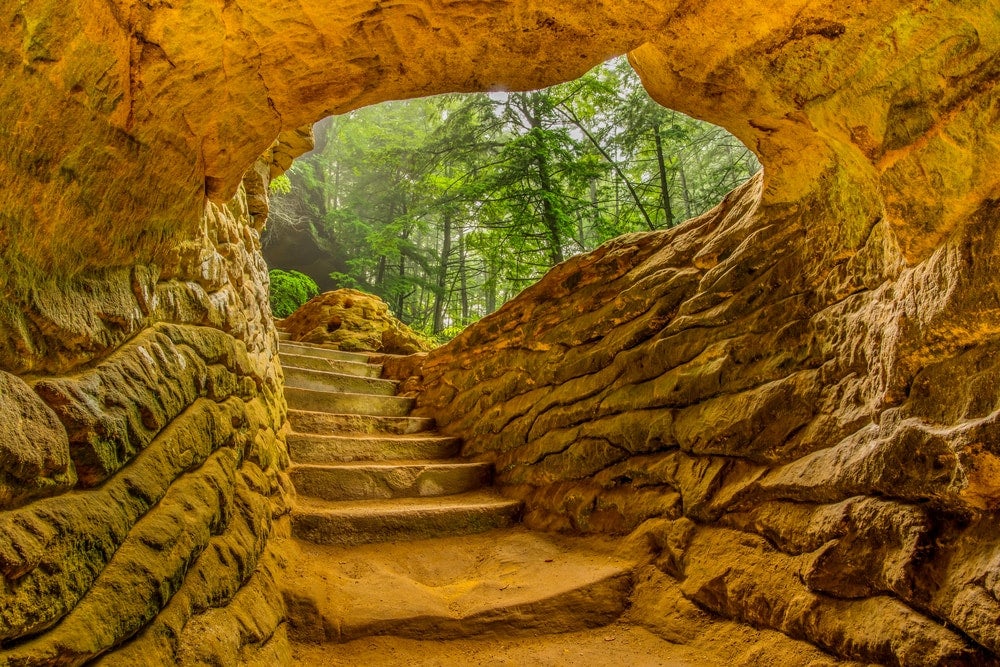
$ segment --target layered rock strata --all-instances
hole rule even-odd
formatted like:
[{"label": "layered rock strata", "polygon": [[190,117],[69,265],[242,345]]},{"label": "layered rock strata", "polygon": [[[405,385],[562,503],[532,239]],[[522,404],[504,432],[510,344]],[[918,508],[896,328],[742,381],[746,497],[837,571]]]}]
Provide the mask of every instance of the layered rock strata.
[{"label": "layered rock strata", "polygon": [[1000,488],[996,340],[985,305],[995,299],[991,268],[1000,252],[986,218],[964,225],[926,261],[909,267],[898,261],[891,280],[872,271],[888,253],[884,222],[849,259],[857,287],[846,292],[835,266],[823,262],[822,238],[809,229],[818,206],[778,207],[762,205],[760,176],[729,196],[719,209],[674,230],[622,238],[560,266],[516,300],[422,361],[417,414],[434,417],[446,434],[463,435],[466,455],[495,462],[498,485],[527,505],[527,525],[541,529],[642,535],[661,570],[679,580],[686,597],[711,611],[800,637],[845,657],[885,664],[990,664],[1000,652],[1000,591],[995,574],[1000,560]]},{"label": "layered rock strata", "polygon": [[246,192],[262,186],[253,170],[244,189],[226,206],[207,205],[200,235],[178,244],[168,265],[141,265],[38,286],[31,304],[10,315],[15,322],[2,353],[0,412],[4,417],[0,447],[4,475],[0,483],[0,663],[14,665],[82,664],[98,657],[100,664],[279,664],[289,659],[279,579],[284,565],[275,537],[287,533],[285,405],[258,239]]},{"label": "layered rock strata", "polygon": [[278,150],[247,174],[276,138],[325,115],[384,100],[460,90],[525,88],[570,79],[607,57],[627,51],[651,93],[665,105],[722,124],[756,151],[766,172],[713,213],[670,232],[626,238],[556,269],[544,283],[426,360],[421,408],[471,445],[467,453],[496,461],[509,492],[525,500],[534,527],[636,534],[663,573],[680,581],[687,600],[719,614],[787,632],[849,658],[901,664],[995,663],[1000,615],[998,509],[996,224],[1000,8],[996,1],[773,2],[762,8],[721,0],[698,2],[451,2],[147,3],[36,0],[3,6],[0,36],[0,483],[0,657],[13,664],[170,662],[271,663],[287,658],[279,590],[284,410],[257,236],[266,202],[265,180],[302,147]]}]

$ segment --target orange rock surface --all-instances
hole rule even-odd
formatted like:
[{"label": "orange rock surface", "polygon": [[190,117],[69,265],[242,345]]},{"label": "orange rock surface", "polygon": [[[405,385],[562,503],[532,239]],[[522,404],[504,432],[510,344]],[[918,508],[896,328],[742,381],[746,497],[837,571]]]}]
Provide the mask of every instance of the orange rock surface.
[{"label": "orange rock surface", "polygon": [[328,345],[344,351],[367,351],[403,355],[429,350],[432,346],[430,342],[422,337],[392,315],[387,304],[379,297],[353,289],[341,289],[319,295],[311,299],[280,323],[280,329],[289,333],[292,341]]},{"label": "orange rock surface", "polygon": [[[287,492],[284,406],[259,245],[266,181],[309,143],[294,130],[324,116],[384,100],[452,91],[526,88],[570,79],[606,58],[626,51],[653,96],[663,104],[725,126],[756,152],[765,171],[711,213],[672,231],[626,237],[556,268],[542,283],[425,360],[416,375],[422,411],[468,441],[467,454],[495,461],[508,492],[526,500],[531,526],[633,535],[657,570],[704,610],[804,639],[844,658],[900,664],[991,664],[1000,652],[1000,465],[996,201],[999,194],[1000,5],[996,0],[742,3],[635,0],[583,3],[565,0],[251,3],[152,3],[30,0],[3,7],[0,60],[0,412],[9,422],[0,451],[0,660],[22,665],[104,663],[276,664],[290,660],[281,590]],[[653,602],[642,615],[652,627],[668,620]]]}]

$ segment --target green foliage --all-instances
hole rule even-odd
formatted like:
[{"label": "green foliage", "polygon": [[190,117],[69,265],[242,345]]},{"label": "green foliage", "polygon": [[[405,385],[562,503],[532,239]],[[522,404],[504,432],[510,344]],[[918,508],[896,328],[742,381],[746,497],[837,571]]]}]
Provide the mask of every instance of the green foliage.
[{"label": "green foliage", "polygon": [[286,271],[279,269],[273,269],[269,271],[270,283],[270,299],[272,314],[278,318],[284,318],[290,315],[308,300],[319,293],[318,287],[313,279],[298,271]]},{"label": "green foliage", "polygon": [[352,275],[340,272],[333,272],[328,275],[336,285],[337,289],[345,288],[356,289],[360,287]]},{"label": "green foliage", "polygon": [[290,193],[292,189],[292,185],[290,179],[287,174],[281,174],[270,180],[269,189],[272,195],[286,195]]},{"label": "green foliage", "polygon": [[585,252],[618,235],[672,226],[706,211],[760,167],[751,153],[726,131],[661,107],[650,99],[624,58],[601,65],[576,81],[539,91],[446,96],[385,104],[330,118],[315,125],[316,150],[295,162],[289,173],[291,192],[273,197],[271,220],[308,230],[317,246],[341,259],[346,272],[331,276],[340,284],[375,293],[387,301],[397,317],[423,333],[448,336],[492,311],[573,253]]}]

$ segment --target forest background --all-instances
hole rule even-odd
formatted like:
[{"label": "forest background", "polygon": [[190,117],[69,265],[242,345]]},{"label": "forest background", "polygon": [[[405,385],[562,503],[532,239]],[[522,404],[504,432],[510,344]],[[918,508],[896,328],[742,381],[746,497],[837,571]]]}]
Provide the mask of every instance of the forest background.
[{"label": "forest background", "polygon": [[578,80],[538,91],[444,96],[388,103],[325,119],[314,126],[316,149],[296,160],[286,175],[273,180],[271,210],[263,239],[265,256],[272,271],[272,306],[277,317],[284,317],[315,292],[349,286],[382,296],[397,317],[415,329],[443,341],[494,310],[571,255],[590,250],[621,234],[668,228],[708,210],[760,168],[752,152],[725,130],[660,106],[648,96],[624,57],[597,67]]}]

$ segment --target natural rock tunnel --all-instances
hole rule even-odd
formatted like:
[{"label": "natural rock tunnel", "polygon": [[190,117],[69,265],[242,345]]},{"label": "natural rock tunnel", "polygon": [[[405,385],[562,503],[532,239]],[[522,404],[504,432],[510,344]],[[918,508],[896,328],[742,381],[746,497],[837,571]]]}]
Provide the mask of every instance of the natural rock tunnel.
[{"label": "natural rock tunnel", "polygon": [[295,155],[297,126],[376,101],[446,92],[535,86],[570,79],[609,56],[627,52],[652,95],[663,104],[724,126],[755,150],[766,170],[706,216],[673,231],[623,238],[555,269],[542,283],[444,348],[408,362],[422,411],[468,442],[467,453],[495,461],[507,491],[526,501],[530,526],[638,534],[687,599],[723,616],[779,630],[848,659],[903,664],[992,663],[1000,652],[1000,459],[996,211],[1000,54],[1000,6],[995,2],[774,2],[764,8],[726,2],[452,2],[147,3],[39,0],[5,6],[0,41],[0,288],[0,413],[0,572],[0,658],[17,665],[156,662],[277,663],[288,661],[281,594],[287,498],[284,404],[257,232],[264,221],[267,175]]}]

